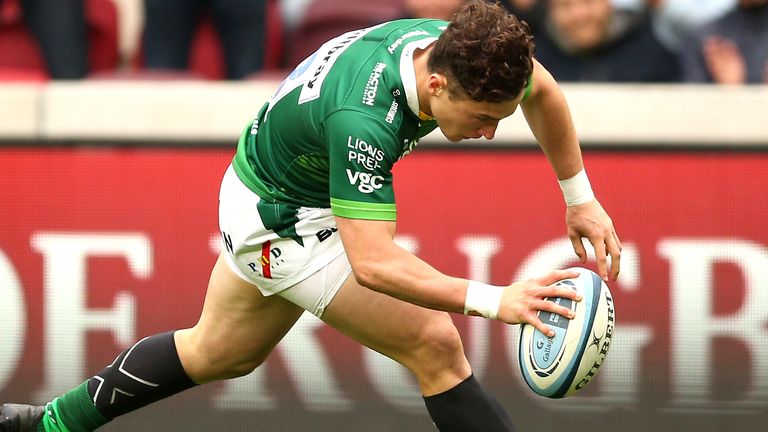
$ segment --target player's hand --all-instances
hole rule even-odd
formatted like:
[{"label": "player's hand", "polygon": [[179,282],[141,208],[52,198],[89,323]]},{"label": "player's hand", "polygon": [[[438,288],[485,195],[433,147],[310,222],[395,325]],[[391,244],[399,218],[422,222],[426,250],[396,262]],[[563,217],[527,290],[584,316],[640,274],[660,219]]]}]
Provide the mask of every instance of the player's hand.
[{"label": "player's hand", "polygon": [[538,315],[538,311],[546,311],[561,315],[569,319],[573,317],[570,309],[545,299],[549,297],[559,297],[571,299],[575,301],[582,301],[576,291],[567,287],[552,285],[559,281],[565,279],[579,277],[579,272],[571,270],[559,270],[553,271],[542,277],[514,283],[506,287],[502,296],[497,319],[510,324],[529,323],[549,337],[554,336],[554,331],[548,326],[542,322]]},{"label": "player's hand", "polygon": [[587,259],[587,254],[581,240],[586,237],[594,249],[597,263],[598,273],[607,282],[609,274],[606,256],[611,255],[610,279],[616,280],[620,270],[620,261],[622,246],[611,219],[597,200],[575,206],[567,207],[566,214],[566,222],[568,229],[568,234],[576,254],[583,264]]}]

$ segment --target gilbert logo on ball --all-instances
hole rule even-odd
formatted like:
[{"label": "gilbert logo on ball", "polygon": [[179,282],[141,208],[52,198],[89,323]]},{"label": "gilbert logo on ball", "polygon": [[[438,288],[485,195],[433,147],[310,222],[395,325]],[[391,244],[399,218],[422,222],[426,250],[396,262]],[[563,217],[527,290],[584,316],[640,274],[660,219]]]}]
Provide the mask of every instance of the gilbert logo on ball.
[{"label": "gilbert logo on ball", "polygon": [[551,398],[560,398],[569,396],[581,389],[593,379],[606,357],[611,342],[615,321],[615,311],[612,296],[608,287],[596,273],[584,268],[577,267],[573,269],[580,273],[578,277],[559,281],[557,285],[568,287],[580,293],[583,298],[581,303],[562,298],[551,298],[547,299],[573,310],[576,316],[570,320],[562,316],[541,310],[538,315],[542,321],[555,330],[554,337],[548,337],[530,325],[522,325],[518,349],[519,362],[523,378],[530,388],[539,395]]}]

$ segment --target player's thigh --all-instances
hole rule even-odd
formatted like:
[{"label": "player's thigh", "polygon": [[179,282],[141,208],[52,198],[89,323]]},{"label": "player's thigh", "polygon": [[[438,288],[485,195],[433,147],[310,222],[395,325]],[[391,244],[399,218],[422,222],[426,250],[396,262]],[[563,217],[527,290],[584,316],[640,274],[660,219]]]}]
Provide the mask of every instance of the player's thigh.
[{"label": "player's thigh", "polygon": [[176,337],[179,353],[186,370],[193,379],[197,378],[201,381],[226,378],[247,373],[262,362],[302,314],[303,309],[277,296],[266,297],[253,285],[234,274],[224,258],[220,256],[212,272],[202,312],[198,322],[193,328],[177,332]]},{"label": "player's thigh", "polygon": [[458,332],[448,313],[428,309],[373,291],[358,284],[353,276],[349,276],[322,315],[322,320],[366,346],[396,360],[414,372],[425,394],[446,389],[451,387],[469,375],[470,369],[464,354]]}]

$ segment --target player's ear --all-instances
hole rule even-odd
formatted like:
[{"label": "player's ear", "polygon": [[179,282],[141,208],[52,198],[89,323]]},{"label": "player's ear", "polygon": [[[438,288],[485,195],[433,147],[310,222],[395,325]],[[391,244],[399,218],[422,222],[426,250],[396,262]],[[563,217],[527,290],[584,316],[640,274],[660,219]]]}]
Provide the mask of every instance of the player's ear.
[{"label": "player's ear", "polygon": [[428,89],[430,94],[435,96],[439,96],[447,87],[447,80],[445,76],[441,74],[436,73],[432,73],[429,77],[428,82]]}]

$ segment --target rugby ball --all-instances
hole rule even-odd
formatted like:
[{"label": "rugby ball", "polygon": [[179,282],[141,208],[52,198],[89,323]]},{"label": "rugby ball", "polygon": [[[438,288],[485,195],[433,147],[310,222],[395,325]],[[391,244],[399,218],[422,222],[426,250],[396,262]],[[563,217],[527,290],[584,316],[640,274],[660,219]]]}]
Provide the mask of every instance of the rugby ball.
[{"label": "rugby ball", "polygon": [[581,389],[592,380],[605,359],[611,342],[615,321],[615,310],[612,296],[608,287],[596,273],[584,268],[577,267],[572,269],[580,273],[578,277],[559,281],[555,284],[573,289],[582,295],[582,300],[578,302],[562,298],[547,298],[574,311],[575,317],[570,320],[560,315],[544,311],[539,312],[539,318],[556,332],[551,339],[529,324],[522,325],[518,349],[520,367],[524,381],[536,393],[547,398],[561,398],[569,396]]}]

